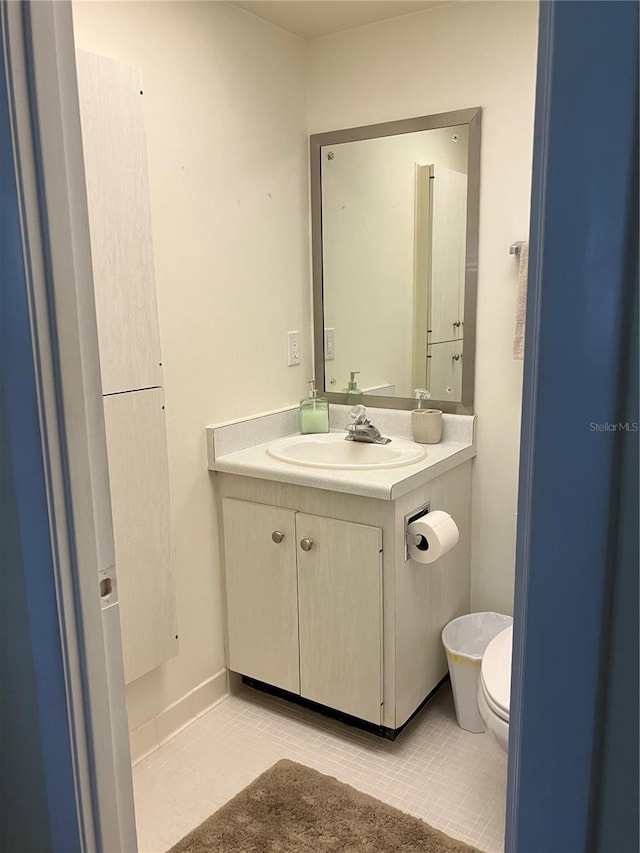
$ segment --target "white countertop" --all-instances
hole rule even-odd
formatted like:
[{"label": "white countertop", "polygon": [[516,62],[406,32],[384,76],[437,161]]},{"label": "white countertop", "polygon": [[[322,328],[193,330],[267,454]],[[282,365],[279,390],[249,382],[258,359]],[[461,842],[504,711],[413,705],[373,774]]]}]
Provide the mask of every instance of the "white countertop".
[{"label": "white countertop", "polygon": [[401,467],[359,470],[344,470],[325,468],[316,468],[280,461],[268,455],[267,450],[272,441],[216,456],[210,465],[211,470],[238,475],[386,500],[393,500],[423,485],[456,466],[474,457],[476,453],[473,428],[470,430],[451,430],[452,436],[435,445],[423,445],[426,450],[426,457],[419,462]]}]

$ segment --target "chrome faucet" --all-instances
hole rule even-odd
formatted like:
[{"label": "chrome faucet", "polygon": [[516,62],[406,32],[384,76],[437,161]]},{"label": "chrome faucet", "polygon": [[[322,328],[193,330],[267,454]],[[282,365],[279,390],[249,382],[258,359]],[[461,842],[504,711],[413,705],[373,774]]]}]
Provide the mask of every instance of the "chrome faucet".
[{"label": "chrome faucet", "polygon": [[348,433],[344,440],[385,445],[391,442],[390,438],[383,437],[378,429],[368,420],[365,407],[361,405],[356,405],[350,411],[350,416],[353,422],[346,427]]}]

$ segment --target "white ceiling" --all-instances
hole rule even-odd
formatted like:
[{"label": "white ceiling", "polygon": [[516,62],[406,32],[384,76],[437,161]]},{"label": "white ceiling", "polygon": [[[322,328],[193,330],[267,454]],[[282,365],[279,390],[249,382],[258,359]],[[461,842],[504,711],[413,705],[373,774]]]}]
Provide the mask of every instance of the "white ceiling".
[{"label": "white ceiling", "polygon": [[451,0],[248,0],[244,2],[233,2],[233,4],[304,39],[312,39],[332,34],[344,30],[442,5]]}]

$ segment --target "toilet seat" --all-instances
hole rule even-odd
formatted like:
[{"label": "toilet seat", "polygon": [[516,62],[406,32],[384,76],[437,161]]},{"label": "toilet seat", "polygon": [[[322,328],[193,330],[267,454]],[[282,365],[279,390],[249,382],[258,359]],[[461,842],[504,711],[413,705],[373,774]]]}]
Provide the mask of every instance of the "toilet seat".
[{"label": "toilet seat", "polygon": [[480,683],[485,700],[491,712],[506,722],[509,722],[512,655],[513,627],[509,626],[494,638],[486,649],[482,662]]},{"label": "toilet seat", "polygon": [[495,637],[488,646],[483,658],[477,693],[478,709],[488,735],[504,750],[508,751],[511,670],[512,654],[512,627],[510,626]]}]

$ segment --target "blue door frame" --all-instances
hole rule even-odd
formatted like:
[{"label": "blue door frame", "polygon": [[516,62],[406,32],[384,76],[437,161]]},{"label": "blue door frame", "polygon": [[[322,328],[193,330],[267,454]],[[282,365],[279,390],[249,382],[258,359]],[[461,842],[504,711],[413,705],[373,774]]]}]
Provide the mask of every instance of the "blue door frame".
[{"label": "blue door frame", "polygon": [[0,849],[73,853],[82,849],[78,819],[63,652],[61,645],[46,479],[36,377],[19,197],[14,167],[5,67],[0,45],[0,528],[0,559],[3,589],[0,622],[0,737],[3,771],[0,792]]},{"label": "blue door frame", "polygon": [[[637,307],[631,308],[629,285],[637,250],[634,246],[634,146],[637,142],[637,52],[638,8],[634,2],[542,2],[541,14],[522,442],[514,640],[514,664],[506,847],[509,853],[575,853],[591,849],[609,853],[637,852],[637,821],[630,820],[621,828],[614,801],[637,799],[637,691],[630,698],[623,665],[638,632],[629,598],[637,588],[637,552],[632,499],[638,483],[617,474],[627,459],[637,458],[636,435],[597,428],[638,417],[633,378],[622,369],[634,359],[622,345],[637,332]],[[51,834],[51,849],[59,853],[79,848],[75,794],[69,774],[71,746],[64,713],[64,689],[51,586],[42,582],[43,567],[50,569],[50,556],[33,551],[49,539],[48,518],[42,502],[43,463],[37,433],[39,426],[32,371],[20,233],[14,217],[14,164],[9,144],[0,145],[3,218],[1,288],[12,323],[5,327],[2,352],[3,392],[14,483],[8,481],[19,524],[21,553],[8,554],[27,599],[32,634],[24,654],[32,657],[32,711],[38,721],[47,810],[31,810],[32,821],[43,820]],[[628,499],[619,531],[614,511],[622,489]],[[6,132],[7,103],[0,97],[0,127]],[[610,693],[614,701],[604,705],[597,697]],[[617,754],[627,758],[623,763],[609,760]]]},{"label": "blue door frame", "polygon": [[[602,738],[608,708],[600,699],[608,694],[609,656],[611,627],[617,620],[613,590],[633,558],[633,549],[617,552],[620,454],[625,445],[637,446],[637,433],[619,431],[618,423],[638,421],[625,391],[632,355],[627,342],[637,331],[637,303],[632,303],[637,284],[637,193],[638,5],[632,2],[545,2],[541,5],[530,241],[530,260],[520,473],[506,853],[578,853],[595,848],[614,853],[637,852],[637,691],[634,728],[616,733],[626,744],[636,771],[614,781],[619,769],[606,763],[612,788],[598,784],[603,769]],[[627,822],[629,837],[608,848],[602,816],[604,792],[622,788],[622,778],[633,803]],[[626,676],[637,680],[637,665]],[[628,710],[634,718],[632,690]],[[633,482],[622,483],[632,494]],[[638,569],[636,536],[635,577]]]}]

